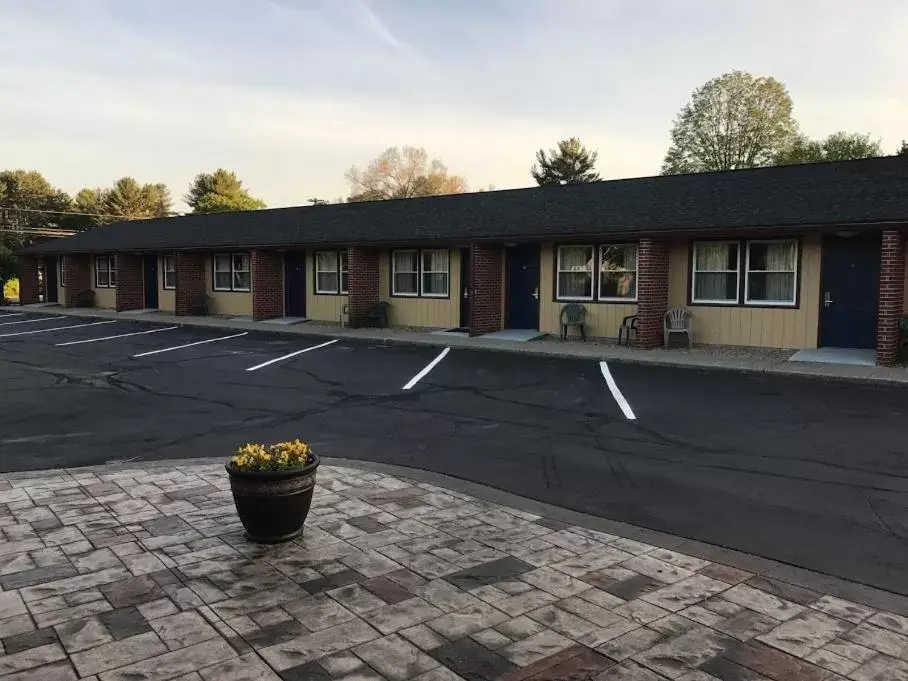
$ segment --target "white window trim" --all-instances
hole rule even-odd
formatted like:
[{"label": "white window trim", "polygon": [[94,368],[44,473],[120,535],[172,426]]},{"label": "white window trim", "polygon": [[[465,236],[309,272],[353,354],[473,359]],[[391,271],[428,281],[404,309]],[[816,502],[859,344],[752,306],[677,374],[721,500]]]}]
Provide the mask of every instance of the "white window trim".
[{"label": "white window trim", "polygon": [[[450,249],[430,248],[426,249],[420,249],[418,266],[420,271],[419,274],[419,289],[421,297],[432,298],[449,298],[450,294]],[[426,274],[442,274],[446,275],[446,284],[444,293],[424,293],[424,279]],[[445,270],[425,270],[424,252],[442,251],[445,255]]]},{"label": "white window trim", "polygon": [[590,272],[591,278],[591,291],[589,296],[562,296],[560,290],[560,274],[563,272],[575,272],[575,270],[561,270],[560,266],[561,264],[560,255],[562,248],[587,248],[592,250],[592,256],[591,260],[597,258],[597,246],[590,244],[564,244],[557,247],[555,255],[555,272],[556,300],[561,301],[593,301],[597,285],[598,271]]},{"label": "white window trim", "polygon": [[[176,268],[175,255],[163,255],[161,259],[162,281],[161,282],[162,290],[176,290],[176,285],[175,279],[176,273]],[[174,265],[173,270],[174,280],[173,285],[169,286],[167,284],[167,263],[168,259],[172,259]]]},{"label": "white window trim", "polygon": [[66,286],[65,275],[64,258],[62,256],[58,258],[59,267],[58,284],[61,288]]},{"label": "white window trim", "polygon": [[[800,246],[797,239],[759,239],[746,241],[746,258],[744,274],[745,282],[744,304],[750,306],[761,307],[796,307],[798,300],[798,268],[800,256]],[[793,274],[792,300],[749,300],[749,275],[752,271],[750,267],[750,245],[757,243],[793,243],[795,248],[793,270],[752,270],[758,273],[768,272],[789,273]]]},{"label": "white window trim", "polygon": [[[708,241],[697,241],[693,242],[691,258],[690,297],[692,304],[735,305],[740,304],[741,295],[740,290],[741,264],[741,245],[740,241],[732,240],[712,240]],[[736,297],[733,299],[699,299],[695,297],[696,283],[696,276],[698,272],[709,273],[724,273],[729,274],[734,273],[736,278],[736,285],[735,289]],[[697,270],[697,245],[705,245],[715,245],[722,244],[735,246],[737,250],[737,270]]]},{"label": "white window trim", "polygon": [[[340,251],[337,251],[338,269],[338,285],[339,291],[338,295],[349,295],[349,268],[348,253],[344,250]],[[344,288],[344,275],[347,275],[348,286]]]},{"label": "white window trim", "polygon": [[[316,295],[339,295],[341,287],[341,273],[339,252],[330,250],[316,250],[313,255],[315,274],[314,286]],[[326,289],[320,288],[319,280],[319,275],[328,273],[335,274],[337,284],[335,289]],[[334,269],[332,270],[319,269],[319,254],[327,254],[333,255]]]},{"label": "white window trim", "polygon": [[[114,256],[95,256],[94,260],[95,288],[104,289],[116,288],[116,282],[111,280],[114,278],[110,275],[115,272],[115,263]],[[106,260],[106,269],[108,284],[100,284],[98,276],[101,270],[98,265],[99,260]]]},{"label": "white window trim", "polygon": [[[212,290],[218,292],[251,292],[251,260],[248,253],[214,253],[211,260],[212,274]],[[217,257],[226,257],[229,259],[230,267],[229,271],[230,275],[230,287],[218,287],[216,281],[218,272],[226,272],[229,270],[217,270]],[[234,286],[234,276],[236,272],[250,272],[250,287],[238,287]],[[249,265],[249,269],[241,270],[234,267],[234,256],[246,256]]]},{"label": "white window trim", "polygon": [[[638,276],[639,268],[639,242],[626,242],[618,243],[600,244],[598,248],[598,264],[595,284],[597,288],[597,300],[603,302],[622,302],[631,304],[637,302],[639,293],[639,280]],[[601,277],[602,271],[603,253],[606,247],[629,246],[635,247],[636,251],[635,260],[635,266],[634,270],[621,269],[609,270],[615,272],[629,272],[633,271],[635,279],[634,285],[635,295],[632,297],[608,296],[604,297],[601,294]]]},{"label": "white window trim", "polygon": [[[395,249],[390,252],[391,268],[391,295],[397,297],[408,297],[413,298],[420,297],[421,285],[421,253],[420,249]],[[410,270],[399,273],[411,274],[417,274],[417,290],[414,292],[399,292],[396,288],[396,275],[398,272],[396,268],[396,260],[395,255],[399,253],[416,253],[416,271]]]}]

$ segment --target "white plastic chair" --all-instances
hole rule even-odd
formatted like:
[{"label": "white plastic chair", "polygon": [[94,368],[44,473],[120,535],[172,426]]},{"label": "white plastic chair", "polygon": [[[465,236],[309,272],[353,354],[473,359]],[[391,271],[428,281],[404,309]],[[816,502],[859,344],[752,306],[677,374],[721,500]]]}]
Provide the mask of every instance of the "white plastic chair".
[{"label": "white plastic chair", "polygon": [[692,315],[686,310],[679,308],[675,308],[666,312],[664,316],[664,348],[668,349],[671,334],[686,334],[687,336],[689,349],[692,349]]}]

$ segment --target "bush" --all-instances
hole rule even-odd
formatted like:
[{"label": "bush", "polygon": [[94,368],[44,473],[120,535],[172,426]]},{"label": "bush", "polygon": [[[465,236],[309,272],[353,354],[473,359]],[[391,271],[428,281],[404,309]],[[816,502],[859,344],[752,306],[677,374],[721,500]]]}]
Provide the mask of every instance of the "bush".
[{"label": "bush", "polygon": [[0,297],[1,297],[7,300],[12,299],[19,299],[19,278],[11,278],[3,284],[2,291],[0,291]]},{"label": "bush", "polygon": [[89,289],[90,290],[83,290],[76,295],[76,307],[96,307],[96,296],[94,291]]}]

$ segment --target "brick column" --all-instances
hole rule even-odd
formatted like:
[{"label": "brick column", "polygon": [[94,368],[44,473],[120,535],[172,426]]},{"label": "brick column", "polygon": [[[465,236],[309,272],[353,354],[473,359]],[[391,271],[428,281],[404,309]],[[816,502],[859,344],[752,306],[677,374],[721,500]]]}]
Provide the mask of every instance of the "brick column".
[{"label": "brick column", "polygon": [[883,230],[882,235],[882,242],[877,329],[877,342],[876,363],[881,366],[891,366],[899,362],[900,350],[900,340],[899,319],[903,314],[906,258],[905,251],[905,233],[898,230]]},{"label": "brick column", "polygon": [[143,257],[132,254],[117,254],[115,257],[116,263],[116,311],[138,310],[145,308]]},{"label": "brick column", "polygon": [[195,297],[201,294],[206,294],[205,279],[205,270],[207,259],[207,254],[203,252],[177,252],[175,262],[176,287],[175,292],[175,314],[181,316],[191,316]]},{"label": "brick column", "polygon": [[65,255],[63,260],[64,278],[64,306],[68,308],[79,307],[81,294],[92,289],[91,257],[87,255]]},{"label": "brick column", "polygon": [[503,326],[502,313],[502,272],[503,250],[500,246],[477,244],[472,244],[470,255],[470,291],[471,295],[470,306],[469,335],[474,336],[501,330]]},{"label": "brick column", "polygon": [[348,313],[350,326],[355,328],[367,324],[367,314],[379,303],[379,254],[377,250],[372,250],[355,247],[350,247],[347,252],[348,258]]},{"label": "brick column", "polygon": [[20,288],[19,293],[19,300],[21,305],[39,303],[39,261],[37,257],[31,256],[21,256],[19,259],[20,270],[19,283]]},{"label": "brick column", "polygon": [[639,247],[638,273],[637,336],[637,346],[647,349],[657,347],[663,342],[664,316],[668,306],[668,289],[669,247],[667,243],[650,239],[641,239]]},{"label": "brick column", "polygon": [[282,254],[276,251],[260,250],[252,250],[250,259],[253,309],[253,319],[256,321],[283,317],[284,312],[283,261]]}]

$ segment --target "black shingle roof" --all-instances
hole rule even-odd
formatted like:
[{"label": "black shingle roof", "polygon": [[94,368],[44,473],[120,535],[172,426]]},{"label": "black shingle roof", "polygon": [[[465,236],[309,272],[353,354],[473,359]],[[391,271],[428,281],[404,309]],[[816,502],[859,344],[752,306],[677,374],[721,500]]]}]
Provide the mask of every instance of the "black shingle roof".
[{"label": "black shingle roof", "polygon": [[514,240],[758,228],[893,222],[908,222],[908,157],[884,157],[864,160],[684,175],[615,180],[573,186],[522,189],[402,200],[173,217],[118,223],[24,249],[25,253],[157,251],[263,246],[305,246],[363,244],[400,244],[429,241]]}]

